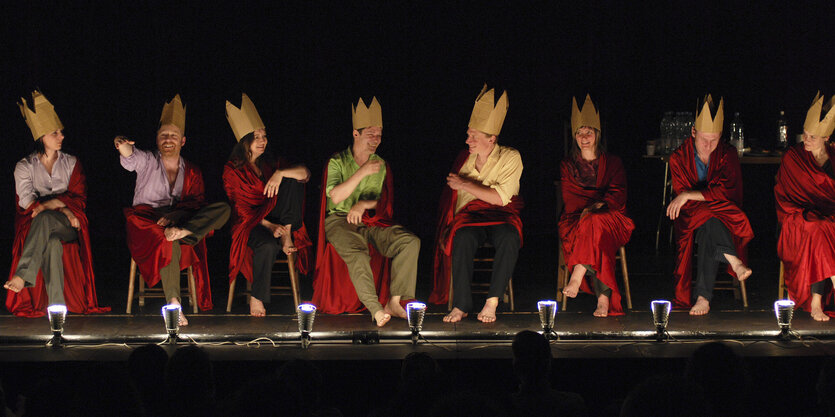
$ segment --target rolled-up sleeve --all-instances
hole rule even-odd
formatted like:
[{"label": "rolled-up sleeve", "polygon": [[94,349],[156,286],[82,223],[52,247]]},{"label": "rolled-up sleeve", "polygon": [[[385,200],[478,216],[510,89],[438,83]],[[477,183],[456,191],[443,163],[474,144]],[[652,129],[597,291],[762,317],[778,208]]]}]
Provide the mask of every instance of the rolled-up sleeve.
[{"label": "rolled-up sleeve", "polygon": [[330,191],[336,186],[343,182],[342,179],[342,166],[341,161],[337,158],[331,158],[328,163],[328,174],[325,191],[327,196],[330,200]]},{"label": "rolled-up sleeve", "polygon": [[154,157],[152,152],[141,150],[135,147],[131,156],[127,157],[120,155],[120,163],[122,167],[129,171],[136,172],[143,171]]},{"label": "rolled-up sleeve", "polygon": [[502,201],[502,205],[506,205],[510,202],[511,198],[519,193],[520,185],[520,180],[523,170],[523,166],[520,154],[514,149],[510,149],[506,158],[502,158],[501,165],[497,167],[498,174],[494,183],[490,185],[490,188],[495,189],[499,195]]},{"label": "rolled-up sleeve", "polygon": [[33,182],[31,164],[25,160],[21,160],[16,164],[14,173],[15,187],[18,198],[18,203],[21,208],[25,209],[37,199],[37,194],[35,190]]}]

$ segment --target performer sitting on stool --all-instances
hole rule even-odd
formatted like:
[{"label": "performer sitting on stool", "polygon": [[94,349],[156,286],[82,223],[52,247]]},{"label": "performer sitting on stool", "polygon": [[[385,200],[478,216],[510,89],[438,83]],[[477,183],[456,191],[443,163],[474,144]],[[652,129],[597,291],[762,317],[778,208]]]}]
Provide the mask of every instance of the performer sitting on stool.
[{"label": "performer sitting on stool", "polygon": [[605,145],[601,142],[600,117],[588,94],[581,112],[577,105],[576,98],[572,100],[572,129],[575,139],[570,148],[569,156],[561,162],[560,177],[562,197],[565,205],[559,223],[559,231],[565,257],[566,271],[570,271],[570,278],[563,292],[565,296],[575,298],[579,290],[595,294],[598,301],[594,316],[622,315],[621,296],[614,274],[615,252],[628,241],[635,227],[633,221],[626,216],[626,175],[620,158],[605,152]]},{"label": "performer sitting on stool", "polygon": [[520,154],[516,149],[498,145],[497,141],[507,112],[508,102],[506,90],[494,105],[494,91],[485,85],[477,97],[468,126],[466,143],[469,149],[460,153],[447,179],[447,185],[441,197],[440,211],[441,217],[438,228],[434,264],[434,289],[429,301],[435,303],[447,303],[451,268],[453,284],[453,310],[443,318],[443,322],[459,322],[472,310],[471,282],[474,269],[473,260],[477,250],[485,241],[489,241],[496,251],[489,291],[484,306],[477,316],[478,320],[486,323],[496,321],[496,309],[513,273],[522,239],[522,224],[519,214],[523,204],[518,196],[523,165]]},{"label": "performer sitting on stool", "polygon": [[824,118],[819,117],[825,112],[823,96],[816,96],[804,122],[803,143],[788,149],[782,160],[777,176],[775,191],[778,219],[782,225],[778,245],[778,254],[785,266],[785,282],[790,298],[819,321],[828,321],[833,312],[823,310],[823,297],[828,294],[831,301],[832,289],[830,281],[835,282],[835,195],[835,172],[832,161],[835,156],[835,151],[828,140],[835,127],[835,99],[831,99]]},{"label": "performer sitting on stool", "polygon": [[[9,291],[6,297],[6,308],[16,316],[33,317],[43,316],[48,305],[66,305],[68,310],[77,313],[96,313],[109,311],[110,307],[99,307],[97,302],[87,218],[85,212],[87,195],[85,176],[81,164],[76,157],[61,151],[64,139],[63,126],[52,105],[39,91],[32,93],[32,110],[24,98],[19,105],[24,118],[35,140],[35,151],[16,164],[14,174],[16,193],[15,236],[13,245],[11,274],[4,286]],[[78,241],[78,250],[71,246],[64,252],[63,243]]]},{"label": "performer sitting on stool", "polygon": [[297,253],[296,268],[303,274],[307,274],[312,244],[302,221],[305,184],[310,176],[310,171],[303,165],[284,166],[265,149],[268,143],[265,127],[252,101],[244,93],[240,110],[226,101],[226,115],[238,142],[235,146],[223,170],[223,184],[233,208],[231,232],[232,236],[229,265],[229,278],[234,281],[239,273],[252,283],[252,295],[250,299],[250,315],[262,318],[266,313],[265,304],[270,303],[270,284],[273,266],[278,252],[282,251],[286,254]]},{"label": "performer sitting on stool", "polygon": [[676,195],[667,208],[667,215],[674,221],[677,246],[676,267],[673,274],[676,286],[674,304],[678,308],[691,308],[691,264],[693,253],[693,235],[695,231],[699,247],[696,286],[696,302],[690,310],[690,315],[703,315],[709,312],[715,278],[719,263],[729,263],[729,272],[741,281],[750,277],[752,270],[745,264],[746,254],[745,247],[754,236],[748,218],[742,210],[742,177],[737,150],[721,140],[724,116],[722,98],[716,109],[709,94],[705,99],[691,132],[691,136],[671,155],[669,164],[672,177],[673,190]]},{"label": "performer sitting on stool", "polygon": [[[164,106],[156,139],[157,151],[151,152],[134,148],[134,142],[120,135],[114,139],[114,144],[120,155],[120,161],[123,168],[137,173],[133,207],[125,209],[128,245],[130,252],[147,284],[151,287],[161,280],[166,301],[171,304],[180,304],[180,270],[195,265],[195,282],[199,307],[204,311],[212,308],[205,244],[203,237],[210,232],[223,226],[230,215],[230,206],[223,202],[206,204],[202,174],[198,167],[182,158],[180,152],[186,141],[184,134],[185,120],[185,109],[178,95]],[[180,325],[187,325],[188,321],[181,312]]]}]

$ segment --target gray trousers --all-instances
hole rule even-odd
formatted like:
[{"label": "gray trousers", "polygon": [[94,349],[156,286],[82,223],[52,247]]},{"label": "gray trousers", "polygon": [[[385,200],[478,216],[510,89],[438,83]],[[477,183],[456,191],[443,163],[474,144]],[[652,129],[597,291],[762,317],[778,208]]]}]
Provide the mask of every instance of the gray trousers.
[{"label": "gray trousers", "polygon": [[417,266],[420,244],[419,238],[403,227],[398,225],[383,228],[349,224],[345,215],[331,214],[324,220],[327,239],[347,265],[350,277],[359,299],[372,315],[383,309],[379,301],[370,264],[368,246],[369,242],[385,257],[392,258],[390,292],[392,296],[400,296],[404,298],[413,298],[415,293]]},{"label": "gray trousers", "polygon": [[33,287],[36,283],[37,276],[40,269],[43,273],[44,283],[48,296],[49,304],[65,304],[63,291],[64,273],[62,256],[63,252],[62,243],[77,240],[77,232],[63,213],[52,210],[44,210],[33,219],[25,241],[15,275],[21,277],[25,283],[25,287]]}]

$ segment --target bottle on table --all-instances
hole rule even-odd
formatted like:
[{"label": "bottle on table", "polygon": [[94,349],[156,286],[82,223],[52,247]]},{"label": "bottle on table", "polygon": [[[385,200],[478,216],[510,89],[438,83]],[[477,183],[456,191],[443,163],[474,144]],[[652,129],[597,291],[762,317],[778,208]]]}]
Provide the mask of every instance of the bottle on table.
[{"label": "bottle on table", "polygon": [[784,149],[788,147],[788,135],[787,122],[784,111],[782,109],[779,113],[777,124],[777,141],[778,149]]},{"label": "bottle on table", "polygon": [[744,126],[741,120],[739,112],[734,112],[734,118],[730,125],[730,144],[736,147],[740,156],[744,153]]}]

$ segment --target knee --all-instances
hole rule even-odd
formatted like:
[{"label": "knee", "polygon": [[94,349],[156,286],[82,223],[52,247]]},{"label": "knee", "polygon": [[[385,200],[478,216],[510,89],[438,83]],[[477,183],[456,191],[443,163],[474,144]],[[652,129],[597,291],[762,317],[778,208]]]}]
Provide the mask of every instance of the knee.
[{"label": "knee", "polygon": [[519,234],[514,227],[512,233],[507,233],[501,236],[494,244],[497,250],[513,250],[517,251],[521,246],[521,242]]},{"label": "knee", "polygon": [[52,252],[57,252],[62,250],[62,242],[58,237],[52,236],[47,240],[46,247],[47,251]]},{"label": "knee", "polygon": [[231,208],[229,204],[225,202],[218,202],[217,205],[217,210],[221,217],[227,218],[230,216],[231,212]]},{"label": "knee", "polygon": [[404,248],[419,251],[421,243],[420,238],[410,232],[405,234],[403,238],[404,244]]},{"label": "knee", "polygon": [[253,250],[254,253],[261,255],[261,254],[266,255],[273,254],[273,255],[277,254],[280,249],[276,239],[267,239],[262,242],[257,246]]}]

